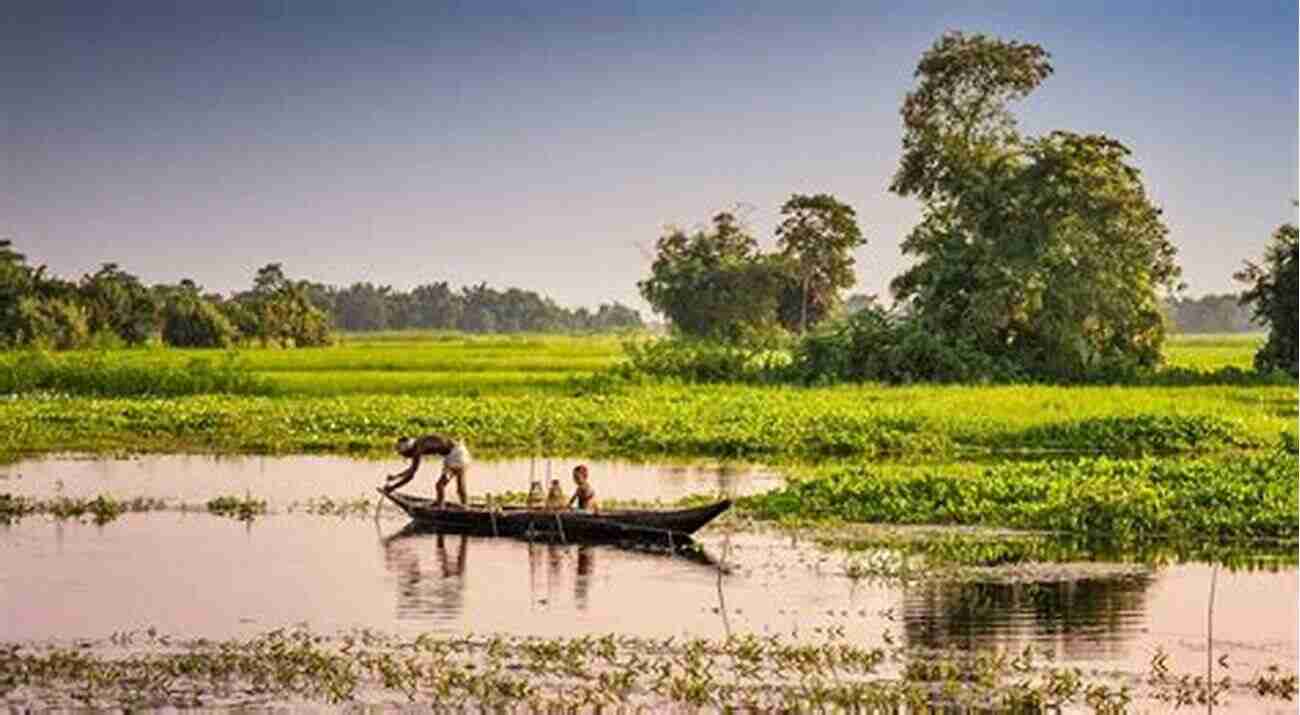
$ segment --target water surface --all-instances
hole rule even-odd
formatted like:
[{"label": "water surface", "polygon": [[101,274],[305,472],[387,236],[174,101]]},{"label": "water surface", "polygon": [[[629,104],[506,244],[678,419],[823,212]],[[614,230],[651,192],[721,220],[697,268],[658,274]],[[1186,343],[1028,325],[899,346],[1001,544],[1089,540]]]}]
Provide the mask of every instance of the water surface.
[{"label": "water surface", "polygon": [[[27,461],[0,467],[0,492],[40,497],[63,495],[88,498],[105,493],[120,497],[147,497],[184,502],[203,502],[215,496],[250,494],[279,506],[325,496],[336,500],[374,496],[373,488],[382,483],[386,475],[403,470],[409,462],[400,458],[379,461],[330,456],[252,456],[150,455],[114,460],[69,457]],[[599,496],[610,499],[671,501],[693,494],[733,496],[757,493],[779,487],[785,480],[775,469],[743,464],[644,464],[574,459],[523,459],[519,460],[477,461],[471,465],[467,485],[472,501],[486,493],[527,492],[530,479],[560,479],[567,492],[572,490],[571,469],[578,464],[587,464]],[[437,460],[427,460],[404,491],[432,494],[439,471]],[[455,499],[454,484],[447,495]]]},{"label": "water surface", "polygon": [[[723,637],[741,632],[820,641],[833,632],[870,647],[889,641],[915,647],[1019,651],[1027,646],[1082,668],[1145,674],[1155,654],[1165,652],[1175,673],[1203,673],[1211,580],[1215,581],[1213,651],[1227,655],[1233,677],[1241,680],[1270,665],[1296,667],[1299,589],[1295,567],[1234,571],[1199,563],[1155,567],[1103,563],[1051,567],[1049,575],[967,582],[852,579],[845,572],[851,556],[773,532],[728,531],[732,526],[710,526],[699,537],[704,561],[614,547],[532,543],[517,540],[414,533],[390,505],[379,518],[311,515],[278,507],[323,496],[338,499],[366,496],[387,464],[336,458],[224,458],[171,456],[112,461],[60,459],[23,463],[0,470],[0,490],[34,496],[114,494],[199,503],[217,495],[250,493],[271,500],[273,513],[249,524],[200,512],[166,511],[126,515],[104,526],[32,516],[0,529],[0,641],[101,639],[118,632],[151,628],[181,637],[232,638],[299,624],[324,632],[363,627],[404,635],[486,633],[550,636],[615,633],[652,637]],[[780,475],[760,468],[649,466],[591,462],[598,490],[605,497],[670,500],[688,494],[740,494],[779,485]],[[475,464],[470,492],[523,489],[531,465],[526,461]],[[568,470],[571,461],[554,460],[552,474]]]}]

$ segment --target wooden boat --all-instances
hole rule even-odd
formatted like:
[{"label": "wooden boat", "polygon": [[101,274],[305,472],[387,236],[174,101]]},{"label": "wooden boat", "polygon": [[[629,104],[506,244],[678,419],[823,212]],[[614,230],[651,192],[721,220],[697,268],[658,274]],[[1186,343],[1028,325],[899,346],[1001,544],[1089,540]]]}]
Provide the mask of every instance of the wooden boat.
[{"label": "wooden boat", "polygon": [[731,506],[730,499],[700,507],[674,510],[604,510],[597,513],[570,511],[552,511],[515,506],[503,506],[494,510],[472,505],[468,507],[450,504],[438,509],[432,499],[396,492],[386,492],[381,487],[380,492],[421,525],[443,531],[491,536],[534,537],[558,539],[562,541],[650,541],[670,544],[675,540],[688,540],[691,535]]}]

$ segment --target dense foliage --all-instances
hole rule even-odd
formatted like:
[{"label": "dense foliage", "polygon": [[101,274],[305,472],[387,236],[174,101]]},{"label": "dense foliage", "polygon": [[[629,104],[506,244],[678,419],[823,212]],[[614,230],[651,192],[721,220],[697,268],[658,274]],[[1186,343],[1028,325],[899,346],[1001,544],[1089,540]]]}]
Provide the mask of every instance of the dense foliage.
[{"label": "dense foliage", "polygon": [[794,194],[781,208],[783,219],[776,230],[778,253],[762,253],[756,241],[730,212],[715,214],[711,229],[688,233],[675,227],[658,239],[651,275],[637,284],[642,295],[656,310],[666,316],[675,332],[690,338],[707,338],[742,343],[769,339],[785,330],[803,332],[834,314],[841,305],[840,292],[855,283],[852,251],[865,243],[853,209],[828,194],[808,195]]},{"label": "dense foliage", "polygon": [[1024,463],[1011,461],[984,468],[976,474],[952,473],[945,469],[885,470],[865,465],[844,467],[826,476],[796,482],[783,489],[742,500],[743,506],[764,517],[835,518],[850,521],[900,523],[978,524],[1052,530],[1118,541],[1187,536],[1205,539],[1236,537],[1297,538],[1297,457],[1292,449],[1242,458],[1187,460],[1152,459],[1122,460],[1108,458]]},{"label": "dense foliage", "polygon": [[893,313],[873,305],[851,314],[827,330],[806,337],[797,344],[785,377],[806,383],[861,382],[907,383],[918,382],[978,382],[992,379],[1010,381],[1024,376],[1010,360],[992,357],[979,349],[970,338],[958,337],[947,340],[926,328],[920,321]]},{"label": "dense foliage", "polygon": [[795,194],[780,208],[783,219],[776,230],[780,255],[787,263],[796,280],[788,281],[790,294],[781,301],[781,322],[788,328],[797,327],[800,334],[835,313],[841,302],[840,293],[855,283],[853,250],[866,244],[853,209],[827,193],[811,196]]},{"label": "dense foliage", "polygon": [[890,190],[924,201],[923,218],[903,242],[903,252],[918,261],[890,284],[895,294],[943,342],[968,342],[995,360],[1009,360],[1029,374],[1073,380],[1092,373],[1154,366],[1165,335],[1160,292],[1174,288],[1178,272],[1160,212],[1148,199],[1137,170],[1128,163],[1129,149],[1110,137],[1055,131],[1041,137],[1021,136],[1008,104],[1031,93],[1052,71],[1046,51],[1035,45],[949,32],[922,56],[916,72],[919,82],[903,103],[903,158]]},{"label": "dense foliage", "polygon": [[776,324],[783,284],[778,263],[758,250],[757,240],[746,231],[732,214],[724,212],[713,216],[711,231],[700,230],[689,235],[681,229],[671,229],[656,242],[656,257],[649,277],[637,283],[641,294],[656,310],[666,316],[675,331],[686,336],[719,339],[740,342],[755,336],[771,334]]},{"label": "dense foliage", "polygon": [[1270,330],[1268,340],[1255,357],[1256,368],[1260,370],[1285,370],[1294,376],[1300,373],[1300,356],[1297,345],[1297,332],[1300,328],[1300,311],[1297,306],[1300,289],[1300,236],[1295,225],[1287,223],[1280,226],[1273,235],[1262,265],[1250,263],[1236,275],[1238,279],[1252,285],[1242,296],[1243,303],[1253,305],[1255,318],[1260,322],[1268,325]]}]

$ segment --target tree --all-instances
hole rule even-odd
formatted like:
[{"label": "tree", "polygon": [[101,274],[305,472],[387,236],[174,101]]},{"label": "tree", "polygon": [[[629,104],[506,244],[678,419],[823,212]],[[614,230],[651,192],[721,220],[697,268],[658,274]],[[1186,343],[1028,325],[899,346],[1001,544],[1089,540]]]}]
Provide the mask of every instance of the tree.
[{"label": "tree", "polygon": [[239,340],[239,331],[225,315],[215,305],[203,298],[199,287],[186,278],[177,287],[167,287],[159,292],[165,295],[162,305],[161,336],[166,344],[179,347],[230,347]]},{"label": "tree", "polygon": [[124,271],[115,263],[104,263],[96,273],[83,277],[80,286],[81,301],[88,312],[91,333],[108,333],[115,334],[128,344],[141,344],[157,331],[158,307],[149,289],[141,283],[137,277]]},{"label": "tree", "polygon": [[1300,262],[1300,235],[1295,224],[1285,223],[1276,229],[1266,250],[1262,265],[1249,262],[1233,277],[1251,286],[1242,295],[1242,304],[1252,305],[1256,320],[1269,326],[1269,336],[1266,343],[1257,353],[1254,360],[1256,369],[1263,371],[1282,369],[1295,376],[1300,372],[1297,344],[1298,312],[1297,308]]},{"label": "tree", "polygon": [[17,305],[13,344],[63,350],[83,347],[88,343],[91,334],[87,312],[79,303],[59,298],[37,296],[33,294],[19,298]]},{"label": "tree", "polygon": [[26,256],[12,249],[12,241],[0,238],[0,339],[6,347],[21,344],[22,339],[19,335],[20,321],[25,322],[20,313],[20,301],[31,294],[33,290],[33,270],[26,264]]},{"label": "tree", "polygon": [[460,321],[463,308],[463,302],[458,294],[452,290],[446,281],[418,286],[412,292],[414,319],[414,327],[448,330],[454,329]]},{"label": "tree", "polygon": [[1182,333],[1229,333],[1259,330],[1263,326],[1253,321],[1250,307],[1242,304],[1240,294],[1226,293],[1224,294],[1209,294],[1196,298],[1181,296],[1173,298],[1168,302],[1167,312],[1174,331]]},{"label": "tree", "polygon": [[1071,379],[1100,371],[1154,366],[1158,361],[1165,333],[1161,294],[1174,289],[1179,272],[1160,212],[1147,197],[1138,171],[1128,164],[1129,149],[1111,137],[1056,131],[1040,138],[1020,137],[1007,104],[1026,95],[1052,72],[1045,51],[1036,46],[950,32],[924,54],[916,72],[921,82],[904,102],[904,156],[890,190],[923,199],[923,218],[902,243],[904,254],[917,257],[917,263],[892,281],[891,289],[929,329],[955,340],[969,341],[993,358],[1010,358],[1032,375]]},{"label": "tree", "polygon": [[813,312],[812,323],[816,324],[840,304],[840,291],[855,284],[853,250],[867,243],[857,223],[854,209],[828,194],[807,195],[795,194],[780,209],[784,218],[776,231],[782,256],[790,261],[797,275],[798,295],[798,332],[805,333],[809,323],[810,305]]},{"label": "tree", "polygon": [[231,305],[222,305],[223,314],[246,336],[258,338],[262,344],[275,343],[286,347],[327,345],[332,341],[332,330],[329,317],[312,303],[310,285],[307,281],[296,282],[288,279],[279,263],[272,263],[257,270],[252,290],[236,296]]},{"label": "tree", "polygon": [[714,216],[712,231],[698,231],[690,235],[679,229],[671,229],[656,242],[657,253],[649,278],[637,283],[641,294],[655,309],[670,320],[674,329],[686,335],[737,340],[768,332],[775,327],[784,267],[781,262],[760,254],[755,239],[744,231],[732,214],[724,212]]},{"label": "tree", "polygon": [[334,316],[336,324],[343,330],[362,331],[382,330],[389,327],[390,323],[389,301],[392,290],[390,286],[377,287],[368,282],[358,282],[347,288],[338,292],[334,300],[335,309]]}]

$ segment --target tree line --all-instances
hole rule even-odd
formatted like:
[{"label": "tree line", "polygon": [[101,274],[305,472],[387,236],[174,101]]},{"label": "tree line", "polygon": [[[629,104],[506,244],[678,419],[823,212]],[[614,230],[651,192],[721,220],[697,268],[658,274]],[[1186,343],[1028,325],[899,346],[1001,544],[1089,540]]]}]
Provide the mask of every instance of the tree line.
[{"label": "tree line", "polygon": [[[922,202],[921,220],[900,243],[912,264],[891,281],[892,309],[868,299],[840,321],[840,292],[853,284],[851,251],[866,242],[853,209],[829,195],[794,195],[783,207],[776,254],[764,254],[730,213],[715,215],[712,228],[689,234],[673,228],[659,238],[651,275],[638,284],[642,294],[683,339],[719,339],[739,345],[781,332],[800,334],[787,374],[808,380],[936,380],[1023,379],[1076,380],[1133,374],[1157,366],[1171,317],[1203,325],[1214,319],[1238,326],[1252,319],[1273,329],[1257,366],[1296,371],[1296,228],[1288,223],[1278,229],[1262,265],[1250,264],[1235,276],[1249,286],[1240,299],[1246,308],[1228,311],[1220,298],[1167,302],[1182,286],[1168,227],[1148,194],[1127,146],[1104,134],[1057,129],[1036,137],[1020,133],[1012,105],[1030,94],[1054,72],[1047,50],[1033,44],[949,31],[922,55],[902,107],[902,158],[888,190]],[[726,353],[687,344],[677,356],[671,343],[633,352],[643,366],[698,373],[699,362],[718,375]],[[744,371],[767,349],[760,345],[731,366]]]},{"label": "tree line", "polygon": [[1250,304],[1244,301],[1242,293],[1225,293],[1221,294],[1209,294],[1196,298],[1180,296],[1169,299],[1166,303],[1165,310],[1174,331],[1180,333],[1198,334],[1211,333],[1234,333],[1260,331],[1266,327],[1265,323],[1256,322]]},{"label": "tree line", "polygon": [[616,302],[602,305],[596,310],[568,309],[539,294],[514,288],[496,290],[483,283],[454,291],[445,281],[421,286],[407,292],[361,282],[342,288],[287,277],[280,262],[258,268],[250,288],[228,296],[207,292],[191,280],[148,286],[112,262],[74,282],[49,275],[44,266],[32,267],[8,240],[0,240],[0,347],[35,347],[71,349],[97,345],[138,345],[154,340],[178,347],[228,347],[240,344],[276,345],[286,347],[327,345],[335,340],[335,330],[430,329],[490,332],[607,331],[642,327],[640,314]]}]

